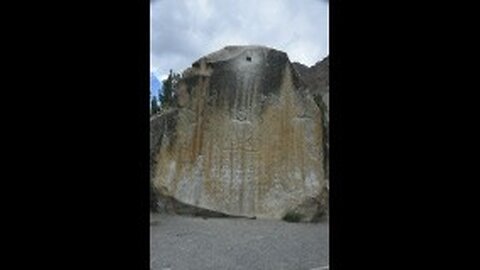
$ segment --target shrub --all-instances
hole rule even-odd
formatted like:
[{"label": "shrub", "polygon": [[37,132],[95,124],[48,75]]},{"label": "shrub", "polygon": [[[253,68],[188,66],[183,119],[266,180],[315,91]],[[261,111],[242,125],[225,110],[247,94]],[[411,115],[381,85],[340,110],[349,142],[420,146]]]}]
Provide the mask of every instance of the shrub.
[{"label": "shrub", "polygon": [[293,212],[287,212],[285,216],[282,218],[284,221],[291,222],[297,222],[301,221],[301,220],[303,216],[301,214]]}]

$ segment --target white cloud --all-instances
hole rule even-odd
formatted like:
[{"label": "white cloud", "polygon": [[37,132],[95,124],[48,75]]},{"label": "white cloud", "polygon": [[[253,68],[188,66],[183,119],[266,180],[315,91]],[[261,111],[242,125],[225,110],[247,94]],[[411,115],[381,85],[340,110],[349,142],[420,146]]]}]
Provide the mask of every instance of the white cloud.
[{"label": "white cloud", "polygon": [[241,45],[254,44],[268,46],[287,52],[291,61],[297,61],[307,65],[312,65],[328,55],[328,1],[308,0],[224,0],[220,1],[204,0],[179,1],[175,0],[158,0],[152,2],[152,39],[151,64],[158,74],[168,74],[169,69],[179,72],[190,66],[192,62],[204,55],[220,49],[228,45]]}]

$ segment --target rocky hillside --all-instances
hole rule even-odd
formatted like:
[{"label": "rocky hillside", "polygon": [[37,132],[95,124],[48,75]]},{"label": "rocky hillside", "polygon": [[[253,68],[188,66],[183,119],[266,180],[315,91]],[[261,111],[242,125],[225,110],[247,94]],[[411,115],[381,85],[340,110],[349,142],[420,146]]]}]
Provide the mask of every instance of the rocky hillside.
[{"label": "rocky hillside", "polygon": [[298,72],[302,79],[308,86],[312,91],[313,94],[325,94],[329,92],[329,58],[328,56],[311,67],[308,67],[300,63],[294,62],[293,65],[297,72]]},{"label": "rocky hillside", "polygon": [[327,203],[326,181],[324,156],[325,138],[324,107],[318,105],[308,87],[309,81],[296,72],[286,53],[262,46],[230,46],[199,59],[184,73],[177,90],[178,107],[151,118],[151,182],[157,200],[164,204],[168,202],[229,215],[279,219],[294,212],[305,220],[313,220],[325,211]]}]

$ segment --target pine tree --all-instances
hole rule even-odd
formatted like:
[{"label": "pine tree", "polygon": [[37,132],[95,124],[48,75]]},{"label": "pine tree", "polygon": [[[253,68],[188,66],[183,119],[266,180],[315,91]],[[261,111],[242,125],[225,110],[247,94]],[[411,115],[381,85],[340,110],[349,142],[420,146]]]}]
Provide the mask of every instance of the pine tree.
[{"label": "pine tree", "polygon": [[153,96],[152,100],[151,101],[151,115],[153,115],[160,111],[159,104],[158,106],[158,101],[156,96]]},{"label": "pine tree", "polygon": [[166,109],[170,107],[173,107],[175,103],[175,91],[178,83],[180,79],[180,74],[176,74],[171,69],[170,72],[166,80],[163,81],[163,95],[159,93],[159,101],[160,99],[162,109]]}]

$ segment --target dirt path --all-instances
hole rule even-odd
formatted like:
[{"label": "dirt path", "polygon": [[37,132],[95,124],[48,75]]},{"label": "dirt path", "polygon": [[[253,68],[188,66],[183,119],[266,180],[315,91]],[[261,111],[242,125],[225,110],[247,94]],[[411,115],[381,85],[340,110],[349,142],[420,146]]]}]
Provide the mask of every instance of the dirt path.
[{"label": "dirt path", "polygon": [[206,219],[193,217],[157,215],[151,215],[151,234],[151,270],[169,270],[238,269],[246,269],[250,270],[261,269],[276,269],[294,270],[327,269],[328,263],[328,221],[314,224],[308,223],[289,223],[281,221],[265,220],[253,220],[237,218],[210,218]]}]

